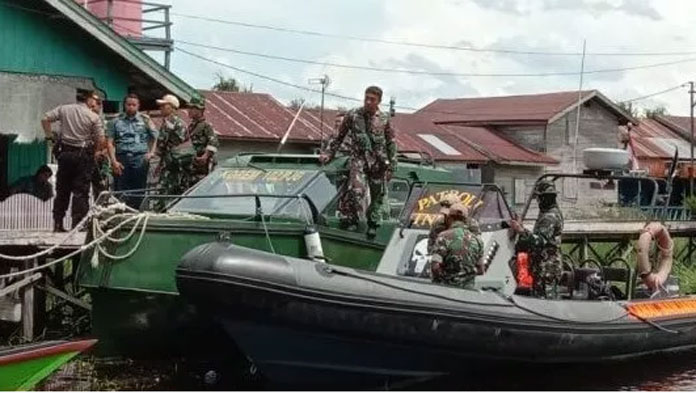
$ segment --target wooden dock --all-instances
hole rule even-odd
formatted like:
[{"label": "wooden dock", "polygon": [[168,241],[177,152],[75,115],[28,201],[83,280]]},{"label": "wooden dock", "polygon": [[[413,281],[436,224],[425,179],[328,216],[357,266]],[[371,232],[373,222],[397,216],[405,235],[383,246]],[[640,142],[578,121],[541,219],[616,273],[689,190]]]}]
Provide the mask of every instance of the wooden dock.
[{"label": "wooden dock", "polygon": [[[23,340],[29,342],[34,340],[36,334],[42,327],[42,322],[45,318],[46,308],[46,295],[54,296],[62,301],[88,309],[90,306],[69,292],[69,286],[67,281],[74,279],[74,272],[66,272],[62,263],[54,267],[39,271],[35,271],[22,276],[0,280],[0,320],[17,323],[21,323]],[[78,232],[73,234],[52,232],[45,230],[0,230],[0,253],[10,255],[29,255],[59,245],[50,255],[31,259],[23,262],[0,259],[0,274],[36,267],[44,264],[78,249],[84,244],[87,232]],[[71,278],[65,281],[66,275]]]},{"label": "wooden dock", "polygon": [[[637,239],[646,223],[641,221],[606,222],[586,221],[566,221],[564,224],[563,241],[574,241],[587,238],[592,241],[611,240],[619,240],[627,238],[633,239]],[[696,236],[696,221],[668,221],[663,223],[668,229],[672,237],[691,237]]]},{"label": "wooden dock", "polygon": [[35,247],[41,249],[49,248],[57,244],[62,243],[60,248],[73,250],[82,246],[85,242],[86,232],[78,232],[66,239],[67,233],[56,233],[51,231],[39,230],[17,230],[13,231],[5,230],[0,230],[0,247],[4,248],[11,247]]}]

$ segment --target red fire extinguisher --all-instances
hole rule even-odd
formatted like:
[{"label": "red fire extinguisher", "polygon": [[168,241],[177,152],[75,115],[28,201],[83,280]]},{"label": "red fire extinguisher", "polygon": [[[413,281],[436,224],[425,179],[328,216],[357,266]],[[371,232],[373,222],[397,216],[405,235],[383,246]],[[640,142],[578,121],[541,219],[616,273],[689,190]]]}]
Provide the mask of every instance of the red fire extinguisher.
[{"label": "red fire extinguisher", "polygon": [[517,288],[521,290],[531,290],[533,283],[533,278],[530,272],[529,265],[529,254],[525,252],[519,252],[517,255]]}]

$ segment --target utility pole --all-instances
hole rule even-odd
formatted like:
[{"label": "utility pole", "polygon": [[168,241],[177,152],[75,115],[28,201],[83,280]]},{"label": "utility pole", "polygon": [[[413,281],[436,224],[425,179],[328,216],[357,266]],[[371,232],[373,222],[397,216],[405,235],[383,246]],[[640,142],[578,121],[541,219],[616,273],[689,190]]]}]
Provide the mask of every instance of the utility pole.
[{"label": "utility pole", "polygon": [[330,83],[330,78],[326,75],[322,76],[324,77],[319,78],[315,78],[309,79],[309,84],[321,84],[321,95],[320,118],[320,122],[321,144],[322,144],[321,148],[323,148],[323,139],[324,141],[323,134],[324,122],[323,118],[324,110],[324,105],[325,91]]},{"label": "utility pole", "polygon": [[577,173],[577,151],[578,137],[580,129],[581,113],[582,102],[583,96],[582,92],[584,79],[584,75],[586,52],[586,38],[583,41],[582,57],[581,59],[580,72],[578,93],[577,110],[576,119],[574,140],[573,147],[573,173]]},{"label": "utility pole", "polygon": [[694,90],[694,81],[689,82],[690,90],[689,89],[690,97],[690,142],[691,146],[690,151],[690,168],[688,172],[690,179],[690,195],[693,195],[694,187],[694,123],[694,94],[696,93]]}]

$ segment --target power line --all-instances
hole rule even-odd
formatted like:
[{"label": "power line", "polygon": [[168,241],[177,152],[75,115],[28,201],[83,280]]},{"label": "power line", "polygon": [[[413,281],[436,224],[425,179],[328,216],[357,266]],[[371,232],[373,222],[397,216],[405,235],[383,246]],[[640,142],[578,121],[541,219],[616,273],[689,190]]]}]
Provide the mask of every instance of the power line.
[{"label": "power line", "polygon": [[645,95],[637,97],[627,100],[621,101],[621,103],[629,103],[639,101],[650,98],[670,92],[686,86],[687,85],[683,83],[676,86],[670,87],[670,88],[659,91]]},{"label": "power line", "polygon": [[[253,76],[286,86],[314,93],[321,93],[321,91],[317,89],[313,89],[308,87],[281,80],[276,78],[250,71],[214,60],[198,54],[188,51],[179,47],[175,47],[179,51],[195,58],[227,68],[234,70],[241,73]],[[351,97],[344,96],[333,93],[325,92],[325,95],[346,100],[362,102],[362,100]]]},{"label": "power line", "polygon": [[[177,13],[171,11],[171,15],[180,17],[249,28],[317,37],[321,37],[354,41],[366,42],[413,47],[437,49],[461,51],[485,53],[492,53],[522,55],[567,56],[581,56],[582,52],[572,51],[544,51],[524,50],[501,48],[502,49],[482,48],[478,48],[470,46],[462,46],[415,42],[356,36],[297,29],[268,25],[257,24],[223,19]],[[674,51],[670,52],[588,52],[586,56],[679,56],[696,55],[696,51]]]},{"label": "power line", "polygon": [[[192,42],[181,40],[177,40],[177,42],[187,45],[233,53],[243,55],[269,59],[340,68],[392,73],[400,73],[416,75],[441,76],[464,77],[537,77],[570,76],[580,75],[581,73],[577,71],[547,72],[543,73],[468,73],[446,72],[439,72],[420,70],[376,67],[327,62],[266,54],[216,46]],[[619,72],[660,67],[692,62],[696,61],[696,57],[672,61],[624,67],[602,69],[583,71],[584,75]]]},{"label": "power line", "polygon": [[[181,48],[177,47],[177,51],[188,55],[203,61],[218,65],[245,74],[286,86],[305,91],[320,94],[321,90],[315,89],[289,82],[284,81],[270,76],[250,71],[234,66],[197,54]],[[485,113],[478,111],[472,113],[468,113],[452,111],[444,111],[418,108],[408,106],[396,105],[395,108],[408,111],[417,111],[420,113],[426,113],[446,115],[456,115],[463,116],[473,114],[480,116],[491,115],[496,115],[500,113]],[[361,99],[346,96],[334,93],[325,92],[325,95],[348,101],[363,103]],[[524,115],[550,115],[549,111],[536,111],[534,112],[525,112]]]}]

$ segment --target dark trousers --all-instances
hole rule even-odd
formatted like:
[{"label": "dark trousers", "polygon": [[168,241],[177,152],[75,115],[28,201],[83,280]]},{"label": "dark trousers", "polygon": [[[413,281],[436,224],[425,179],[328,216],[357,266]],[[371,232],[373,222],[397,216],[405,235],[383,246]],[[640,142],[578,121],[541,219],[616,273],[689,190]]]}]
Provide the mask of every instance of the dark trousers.
[{"label": "dark trousers", "polygon": [[58,166],[56,190],[56,196],[54,202],[53,216],[55,223],[62,223],[72,196],[72,221],[74,226],[84,218],[89,209],[89,198],[90,182],[94,166],[94,153],[92,148],[76,148],[64,145],[58,158]]},{"label": "dark trousers", "polygon": [[[122,153],[117,155],[117,160],[124,166],[123,173],[119,176],[114,176],[114,187],[115,191],[139,190],[144,190],[147,186],[147,179],[149,167],[149,163],[144,159],[145,153]],[[141,195],[146,192],[138,192],[139,196],[128,196],[125,200],[126,204],[131,207],[137,209],[139,208],[143,199]]]}]

